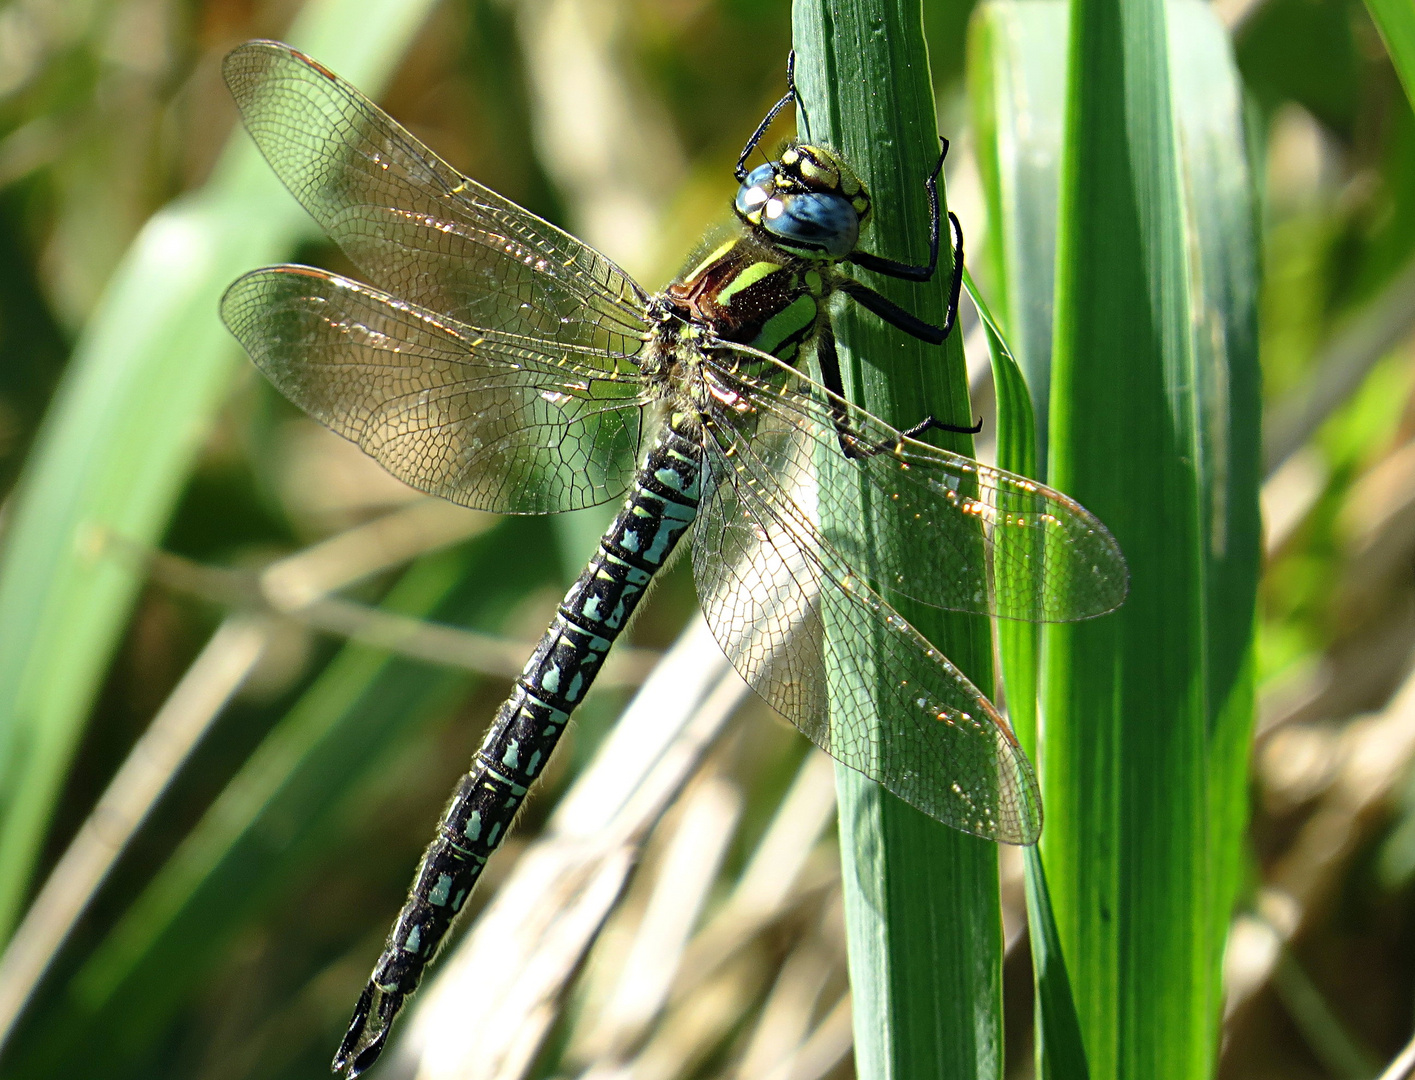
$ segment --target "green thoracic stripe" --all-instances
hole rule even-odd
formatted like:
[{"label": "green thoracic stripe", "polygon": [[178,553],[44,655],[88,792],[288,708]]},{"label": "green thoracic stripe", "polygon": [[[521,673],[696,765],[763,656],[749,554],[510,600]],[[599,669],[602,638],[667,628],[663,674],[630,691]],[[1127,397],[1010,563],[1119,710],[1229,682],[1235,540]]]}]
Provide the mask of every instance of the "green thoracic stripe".
[{"label": "green thoracic stripe", "polygon": [[719,305],[725,307],[729,305],[736,294],[770,275],[783,269],[780,263],[767,261],[757,261],[745,267],[720,288],[716,300]]},{"label": "green thoracic stripe", "polygon": [[734,237],[715,248],[705,256],[687,273],[683,275],[682,280],[685,283],[693,282],[709,267],[725,255],[739,242],[738,238]]},{"label": "green thoracic stripe", "polygon": [[753,344],[758,349],[775,355],[782,344],[787,342],[798,343],[816,320],[818,313],[818,304],[815,298],[809,295],[802,295],[764,325]]}]

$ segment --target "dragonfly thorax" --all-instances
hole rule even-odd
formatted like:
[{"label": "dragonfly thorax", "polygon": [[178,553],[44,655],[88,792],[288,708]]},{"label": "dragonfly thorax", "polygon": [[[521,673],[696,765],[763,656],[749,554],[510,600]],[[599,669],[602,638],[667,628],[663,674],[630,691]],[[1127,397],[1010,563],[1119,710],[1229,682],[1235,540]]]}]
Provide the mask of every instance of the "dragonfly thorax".
[{"label": "dragonfly thorax", "polygon": [[650,328],[645,337],[645,346],[636,360],[645,383],[659,400],[671,401],[675,409],[700,412],[707,407],[707,394],[703,387],[701,374],[704,352],[712,335],[710,329],[667,294],[652,297],[647,310]]},{"label": "dragonfly thorax", "polygon": [[862,227],[870,214],[870,200],[861,182],[836,154],[818,145],[802,144],[788,148],[778,160],[757,167],[746,176],[733,203],[737,216],[764,240],[800,258],[838,263],[854,250]]},{"label": "dragonfly thorax", "polygon": [[690,269],[669,285],[661,300],[687,320],[721,340],[748,345],[793,364],[798,350],[815,328],[836,280],[831,267],[785,253],[778,245],[763,243],[754,232],[744,232],[725,242],[690,265]]}]

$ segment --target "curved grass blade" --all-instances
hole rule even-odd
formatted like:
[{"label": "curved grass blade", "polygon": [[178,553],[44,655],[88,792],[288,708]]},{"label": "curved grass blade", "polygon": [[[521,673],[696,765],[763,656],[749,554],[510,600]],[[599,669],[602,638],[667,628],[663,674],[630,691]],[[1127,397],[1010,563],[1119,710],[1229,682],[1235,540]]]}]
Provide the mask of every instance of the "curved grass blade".
[{"label": "curved grass blade", "polygon": [[[1023,851],[1028,923],[1034,980],[1037,1075],[1044,1080],[1086,1080],[1089,1072],[1071,985],[1040,853],[1035,845]],[[978,311],[987,336],[997,402],[997,440],[999,465],[1025,475],[1032,475],[1037,467],[1031,396],[1021,372],[993,314],[965,270],[965,286]],[[1023,623],[1003,622],[997,628],[998,647],[1009,717],[1023,750],[1036,757],[1040,627]]]},{"label": "curved grass blade", "polygon": [[[1022,476],[1035,476],[1038,470],[1037,436],[1031,395],[1025,378],[995,316],[974,283],[970,271],[964,270],[964,284],[982,322],[988,345],[997,405],[997,442],[998,466]],[[1000,624],[997,629],[1002,678],[1006,691],[1009,720],[1025,752],[1036,758],[1038,627],[1009,620]],[[1024,548],[1029,555],[1040,545],[1027,539],[1003,538],[1007,543]],[[1004,561],[996,573],[999,578],[1006,576],[1010,564],[1027,564],[1021,558]],[[1013,507],[1005,505],[999,509],[1005,514],[1012,512]],[[1005,582],[997,587],[1011,592]]]},{"label": "curved grass blade", "polygon": [[1046,475],[1051,376],[1052,312],[1055,272],[1056,200],[1060,171],[1062,112],[1056,99],[1065,78],[1066,7],[1042,2],[1016,18],[1014,5],[987,3],[976,8],[969,40],[968,82],[978,157],[992,227],[987,236],[990,278],[999,321],[1008,329],[1008,341],[1030,391],[1036,435],[1036,473],[1039,478]]}]

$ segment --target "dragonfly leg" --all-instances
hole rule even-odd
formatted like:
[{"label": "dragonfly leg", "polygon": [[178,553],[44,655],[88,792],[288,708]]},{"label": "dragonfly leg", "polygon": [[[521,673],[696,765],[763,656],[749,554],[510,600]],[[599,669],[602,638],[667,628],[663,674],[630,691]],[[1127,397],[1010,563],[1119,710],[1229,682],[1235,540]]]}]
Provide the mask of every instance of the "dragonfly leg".
[{"label": "dragonfly leg", "polygon": [[934,430],[962,434],[979,434],[984,426],[981,417],[971,426],[967,426],[948,424],[938,420],[930,414],[924,420],[901,432],[905,437],[916,438],[930,430]]},{"label": "dragonfly leg", "polygon": [[783,109],[798,100],[794,77],[795,52],[791,50],[788,54],[786,77],[787,91],[771,108],[749,138],[739,158],[734,174],[739,183],[745,181],[747,174],[746,161],[758,146],[771,124]]},{"label": "dragonfly leg", "polygon": [[[939,326],[921,320],[874,290],[853,279],[842,276],[838,279],[837,287],[863,306],[897,328],[930,344],[941,344],[949,336],[955,324],[961,292],[964,253],[961,226],[951,211],[948,216],[955,236],[953,267],[948,307],[943,325]],[[880,269],[863,261],[858,254],[850,256],[850,260],[869,269]]]},{"label": "dragonfly leg", "polygon": [[[847,458],[861,459],[893,452],[900,444],[896,441],[884,440],[873,442],[866,439],[850,425],[844,398],[843,384],[833,330],[827,322],[823,321],[817,335],[815,347],[823,385],[832,392],[830,406],[841,450]],[[930,430],[975,434],[982,430],[981,418],[975,425],[968,427],[944,423],[930,414],[918,423],[900,433],[903,437],[916,438]]]},{"label": "dragonfly leg", "polygon": [[[866,269],[900,279],[918,281],[930,281],[936,271],[940,245],[941,210],[937,181],[949,148],[948,139],[941,137],[942,150],[933,170],[924,180],[930,208],[930,253],[928,263],[920,265],[909,264],[860,251],[853,252],[847,259]],[[955,216],[949,214],[955,237],[955,263],[961,263],[962,233]]]},{"label": "dragonfly leg", "polygon": [[838,289],[889,324],[929,344],[936,345],[942,344],[951,328],[939,327],[918,318],[881,294],[852,279],[841,277],[836,284]]}]

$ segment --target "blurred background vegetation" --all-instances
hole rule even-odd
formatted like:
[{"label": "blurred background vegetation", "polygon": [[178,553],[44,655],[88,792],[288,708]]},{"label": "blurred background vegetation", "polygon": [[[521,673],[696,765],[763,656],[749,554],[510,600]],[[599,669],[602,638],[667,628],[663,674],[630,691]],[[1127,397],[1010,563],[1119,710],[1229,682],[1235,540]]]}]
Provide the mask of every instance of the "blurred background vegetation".
[{"label": "blurred background vegetation", "polygon": [[[63,945],[4,963],[5,1024],[35,988],[0,1057],[4,1076],[320,1076],[434,819],[531,641],[600,532],[605,513],[503,522],[430,504],[284,404],[216,327],[209,408],[174,409],[173,500],[154,495],[149,527],[53,538],[140,582],[131,611],[117,601],[116,646],[94,645],[93,700],[48,759],[61,782],[6,862],[6,934],[76,840],[91,843],[68,886],[84,898],[124,827],[106,836],[89,814],[156,715],[197,745],[69,932],[61,888],[24,924],[29,940]],[[1358,0],[1220,0],[1245,85],[1264,254],[1260,330],[1265,402],[1265,540],[1249,878],[1227,950],[1223,1077],[1368,1077],[1405,1044],[1415,1023],[1415,789],[1408,766],[1415,753],[1415,371],[1415,117],[1365,7]],[[725,209],[742,140],[780,91],[791,17],[785,0],[443,0],[380,63],[393,69],[380,103],[457,167],[599,247],[650,287],[665,282]],[[625,848],[644,855],[586,962],[567,945],[568,1009],[544,1019],[541,1075],[580,1075],[594,1063],[633,1063],[635,1076],[850,1076],[848,1006],[828,770],[760,703],[745,701],[742,719],[700,736],[685,792],[659,824],[653,809],[623,824]],[[243,167],[222,155],[237,119],[218,72],[225,51],[249,37],[284,37],[299,10],[291,0],[10,0],[0,19],[0,544],[14,544],[16,487],[38,447],[61,441],[53,418],[146,222],[173,201]],[[592,698],[476,902],[487,906],[539,839],[572,829],[551,817],[658,651],[669,647],[692,613],[692,581],[681,563],[657,589],[615,677]],[[962,92],[970,3],[928,0],[925,18],[948,157],[949,204],[964,222],[974,274],[987,289],[987,222]],[[1027,1075],[1031,992],[1019,861],[1003,852],[1009,1073]],[[6,730],[0,777],[13,825],[25,737]],[[42,633],[19,618],[0,624],[0,673]],[[297,259],[348,271],[337,250],[305,231]],[[10,548],[9,589],[41,589]],[[361,28],[357,4],[338,8],[351,40]],[[285,238],[225,274],[273,260]],[[140,393],[160,405],[174,391],[155,380]],[[317,56],[371,91],[377,87],[322,52]],[[969,364],[986,371],[986,347],[973,336]],[[187,338],[164,343],[181,371]],[[117,439],[104,456],[142,453]]]}]

